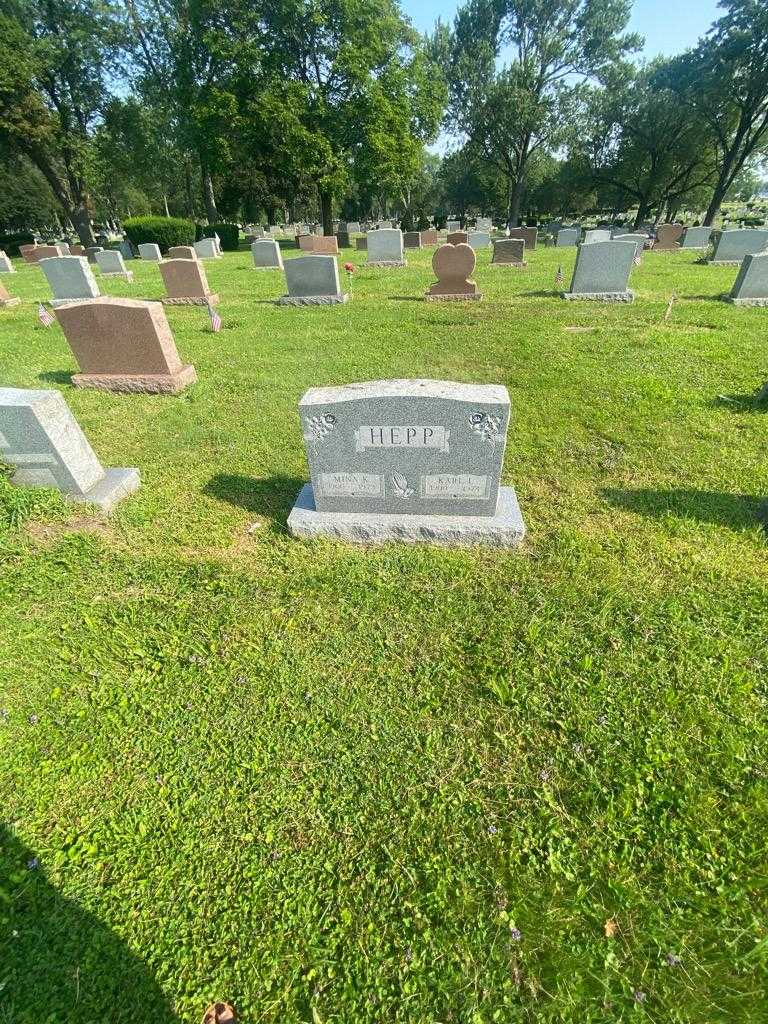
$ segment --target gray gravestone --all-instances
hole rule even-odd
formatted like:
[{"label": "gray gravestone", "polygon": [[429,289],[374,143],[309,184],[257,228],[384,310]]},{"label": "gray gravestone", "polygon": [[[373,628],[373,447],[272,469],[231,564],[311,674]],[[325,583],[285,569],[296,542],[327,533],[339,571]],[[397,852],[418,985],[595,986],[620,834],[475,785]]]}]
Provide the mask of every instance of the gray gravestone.
[{"label": "gray gravestone", "polygon": [[461,230],[461,222],[458,220],[448,220],[447,223],[446,229],[448,233],[452,233]]},{"label": "gray gravestone", "polygon": [[611,233],[610,229],[592,229],[585,231],[584,237],[584,244],[590,244],[596,242],[608,241],[611,240]]},{"label": "gray gravestone", "polygon": [[368,246],[368,256],[367,265],[372,265],[380,267],[401,267],[406,265],[404,257],[403,235],[401,229],[385,228],[374,231],[368,232],[367,236]]},{"label": "gray gravestone", "polygon": [[632,242],[610,240],[581,245],[578,250],[577,258],[570,290],[562,295],[567,299],[588,299],[617,302],[632,302],[635,296],[628,289],[629,276],[634,264],[636,244]]},{"label": "gray gravestone", "polygon": [[[96,264],[96,257],[97,253],[103,251],[103,246],[90,246],[85,248],[85,254],[87,259],[90,264]],[[69,251],[69,246],[67,245],[65,250]],[[62,246],[62,251],[64,254],[64,249]]]},{"label": "gray gravestone", "polygon": [[403,244],[405,249],[422,249],[422,240],[421,233],[418,231],[403,232]]},{"label": "gray gravestone", "polygon": [[0,250],[0,273],[15,273],[16,271],[10,259],[4,251]]},{"label": "gray gravestone", "polygon": [[492,218],[482,217],[478,217],[476,220],[476,230],[491,233],[493,229]]},{"label": "gray gravestone", "polygon": [[361,229],[359,222],[348,222],[346,230],[348,234],[352,234],[359,233]]},{"label": "gray gravestone", "polygon": [[613,236],[613,240],[622,241],[632,241],[636,246],[636,254],[635,259],[637,263],[641,261],[647,239],[647,236],[637,233],[630,233],[626,234],[618,234]]},{"label": "gray gravestone", "polygon": [[468,233],[468,244],[475,250],[489,248],[491,243],[490,233],[483,231],[474,231]]},{"label": "gray gravestone", "polygon": [[255,240],[251,246],[254,268],[259,270],[268,269],[283,269],[283,261],[280,246],[276,240]]},{"label": "gray gravestone", "polygon": [[493,241],[493,252],[491,266],[502,266],[522,268],[528,266],[524,260],[525,250],[525,243],[524,239],[498,239]]},{"label": "gray gravestone", "polygon": [[728,298],[733,304],[748,306],[768,306],[768,253],[747,254],[744,259],[735,283]]},{"label": "gray gravestone", "polygon": [[337,261],[334,255],[309,255],[287,260],[284,267],[289,293],[278,300],[280,305],[327,305],[348,302],[348,295],[341,292]]},{"label": "gray gravestone", "polygon": [[100,295],[98,285],[85,256],[59,256],[46,258],[39,261],[39,265],[43,271],[54,294],[52,303],[54,307],[73,300],[94,298]]},{"label": "gray gravestone", "polygon": [[154,243],[143,243],[138,246],[139,257],[143,260],[158,262],[162,259],[158,245]]},{"label": "gray gravestone", "polygon": [[91,502],[108,512],[115,503],[138,489],[140,480],[138,469],[120,469],[104,470],[60,393],[56,391],[0,388],[0,459],[15,468],[11,481],[14,485],[56,488],[76,502]]},{"label": "gray gravestone", "polygon": [[105,249],[96,253],[96,262],[103,276],[112,277],[119,277],[129,282],[133,281],[133,273],[126,269],[121,253],[117,250]]},{"label": "gray gravestone", "polygon": [[127,238],[119,241],[118,249],[124,260],[134,258],[134,251],[131,243]]},{"label": "gray gravestone", "polygon": [[217,236],[211,238],[204,238],[199,240],[194,243],[194,248],[198,258],[203,259],[216,259],[221,257]]},{"label": "gray gravestone", "polygon": [[681,241],[681,248],[692,250],[705,250],[708,248],[713,230],[713,227],[687,227]]},{"label": "gray gravestone", "polygon": [[580,229],[576,228],[563,228],[558,231],[556,238],[556,247],[575,247],[578,243],[580,235]]},{"label": "gray gravestone", "polygon": [[513,488],[500,488],[510,409],[509,395],[503,386],[461,384],[428,380],[391,380],[309,390],[298,404],[312,482],[301,491],[287,524],[292,535],[304,537],[326,535],[363,543],[431,541],[440,544],[480,543],[495,546],[514,546],[526,532]]},{"label": "gray gravestone", "polygon": [[746,255],[761,253],[768,245],[768,229],[737,229],[723,231],[717,244],[711,260],[711,264],[730,265],[740,265]]}]

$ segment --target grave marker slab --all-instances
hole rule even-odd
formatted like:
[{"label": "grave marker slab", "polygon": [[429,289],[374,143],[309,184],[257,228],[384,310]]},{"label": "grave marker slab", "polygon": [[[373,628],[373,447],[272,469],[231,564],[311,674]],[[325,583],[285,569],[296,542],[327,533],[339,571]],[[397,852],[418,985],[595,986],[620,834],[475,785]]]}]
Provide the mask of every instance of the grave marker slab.
[{"label": "grave marker slab", "polygon": [[130,259],[134,259],[134,251],[131,243],[127,238],[120,241],[118,245],[118,249],[124,260]]},{"label": "grave marker slab", "polygon": [[590,244],[595,242],[610,241],[612,236],[610,229],[591,229],[584,232],[584,244]]},{"label": "grave marker slab", "polygon": [[283,269],[283,260],[279,244],[276,240],[263,239],[254,241],[251,246],[251,250],[254,268],[258,270],[262,270]]},{"label": "grave marker slab", "polygon": [[641,261],[647,240],[647,236],[637,233],[630,233],[626,234],[613,235],[614,240],[623,241],[628,241],[633,242],[636,246],[636,253],[635,258],[637,263]]},{"label": "grave marker slab", "polygon": [[503,386],[463,384],[428,380],[389,380],[310,390],[300,399],[299,410],[311,480],[301,491],[287,524],[295,537],[329,536],[358,543],[423,542],[446,545],[479,544],[506,548],[518,544],[526,532],[513,488],[500,488],[510,409],[509,395]]},{"label": "grave marker slab", "polygon": [[314,236],[313,243],[313,247],[312,251],[316,254],[323,255],[336,255],[339,251],[339,247],[337,239],[335,235],[328,236],[321,234]]},{"label": "grave marker slab", "polygon": [[384,228],[368,232],[367,236],[368,246],[368,256],[367,265],[381,268],[394,267],[402,267],[406,265],[404,257],[403,234],[401,230],[396,228]]},{"label": "grave marker slab", "polygon": [[220,302],[218,294],[210,292],[204,267],[200,260],[179,259],[161,261],[159,268],[167,294],[161,301],[166,305],[216,305]]},{"label": "grave marker slab", "polygon": [[443,301],[482,300],[482,295],[477,288],[477,284],[469,278],[476,266],[476,257],[474,251],[468,244],[462,243],[456,245],[449,243],[439,247],[434,254],[432,260],[432,267],[438,279],[437,283],[433,284],[425,295],[426,301]]},{"label": "grave marker slab", "polygon": [[74,302],[56,307],[55,313],[81,371],[71,378],[75,387],[121,392],[176,394],[197,380],[194,366],[181,362],[163,307],[160,303],[112,297],[101,297],[85,302]]},{"label": "grave marker slab", "polygon": [[70,244],[70,255],[81,256],[86,256],[86,251],[85,247],[81,244]]},{"label": "grave marker slab", "polygon": [[469,232],[467,242],[474,250],[490,248],[491,242],[490,234],[484,231],[476,231],[472,232]]},{"label": "grave marker slab", "polygon": [[139,257],[143,260],[156,262],[160,262],[162,257],[158,245],[154,243],[143,243],[138,245]]},{"label": "grave marker slab", "polygon": [[478,217],[476,220],[476,230],[486,232],[490,234],[493,230],[492,218],[486,217]]},{"label": "grave marker slab", "polygon": [[4,251],[0,250],[0,273],[16,273],[16,269],[11,260]]},{"label": "grave marker slab", "polygon": [[491,265],[509,267],[521,269],[528,266],[524,259],[525,251],[525,239],[505,239],[494,240]]},{"label": "grave marker slab", "polygon": [[718,241],[712,258],[709,262],[713,265],[741,265],[745,255],[761,253],[768,247],[768,229],[750,229],[723,230]]},{"label": "grave marker slab", "polygon": [[580,236],[580,229],[576,228],[561,228],[558,232],[556,238],[556,247],[575,247],[578,243]]},{"label": "grave marker slab", "polygon": [[512,239],[524,239],[527,253],[536,249],[538,237],[538,227],[519,227],[510,229],[508,237]]},{"label": "grave marker slab", "polygon": [[350,234],[355,234],[360,233],[361,229],[360,222],[348,222],[346,230]]},{"label": "grave marker slab", "polygon": [[53,390],[36,390],[0,388],[0,459],[16,468],[10,482],[16,486],[53,487],[65,494],[71,501],[94,504],[108,512],[119,501],[137,490],[141,481],[138,469],[114,469],[104,470],[61,394]]},{"label": "grave marker slab", "polygon": [[289,293],[278,300],[279,305],[326,305],[347,303],[349,296],[341,291],[337,261],[333,255],[312,254],[285,261],[284,269]]},{"label": "grave marker slab", "polygon": [[635,296],[628,288],[629,276],[633,266],[636,250],[636,243],[615,240],[579,245],[570,291],[562,294],[565,299],[581,299],[611,302],[632,302]]},{"label": "grave marker slab", "polygon": [[768,252],[749,254],[745,256],[738,275],[728,299],[733,304],[743,306],[768,306]]},{"label": "grave marker slab", "polygon": [[656,233],[656,240],[652,251],[668,252],[680,250],[680,241],[685,231],[685,227],[680,224],[662,224],[658,226]]},{"label": "grave marker slab", "polygon": [[85,255],[87,259],[90,264],[96,264],[96,254],[104,250],[103,246],[92,246],[86,248]]},{"label": "grave marker slab", "polygon": [[420,233],[422,246],[427,247],[439,245],[438,233],[435,228],[425,230]]},{"label": "grave marker slab", "polygon": [[461,231],[461,221],[452,219],[447,221],[446,229],[448,233],[451,233]]},{"label": "grave marker slab", "polygon": [[176,259],[197,260],[197,255],[194,246],[173,246],[168,249],[167,259]]},{"label": "grave marker slab", "polygon": [[340,231],[336,233],[337,249],[350,248],[352,244],[351,242],[350,235],[347,231]]},{"label": "grave marker slab", "polygon": [[356,238],[356,251],[367,251],[368,245],[367,236],[365,236]]},{"label": "grave marker slab", "polygon": [[681,248],[691,250],[706,250],[709,246],[713,230],[713,227],[687,227],[681,241]]},{"label": "grave marker slab", "polygon": [[454,231],[447,234],[446,242],[451,245],[468,244],[468,232],[464,231]]},{"label": "grave marker slab", "polygon": [[420,232],[416,231],[403,232],[403,244],[405,249],[422,249],[422,236]]},{"label": "grave marker slab", "polygon": [[41,260],[51,258],[61,257],[63,254],[61,248],[57,245],[41,245],[34,248],[34,261],[39,265]]},{"label": "grave marker slab", "polygon": [[36,253],[38,248],[35,244],[24,244],[19,246],[19,251],[25,263],[30,264],[35,264],[37,261],[37,257]]},{"label": "grave marker slab", "polygon": [[86,258],[79,256],[60,256],[41,259],[39,263],[54,294],[51,306],[55,307],[79,299],[91,299],[99,296],[100,292],[95,278]]},{"label": "grave marker slab", "polygon": [[105,249],[96,253],[96,262],[103,277],[115,277],[123,279],[130,283],[133,281],[133,272],[126,269],[121,253],[117,250]]},{"label": "grave marker slab", "polygon": [[217,242],[216,238],[204,238],[194,242],[194,248],[198,259],[222,259]]}]

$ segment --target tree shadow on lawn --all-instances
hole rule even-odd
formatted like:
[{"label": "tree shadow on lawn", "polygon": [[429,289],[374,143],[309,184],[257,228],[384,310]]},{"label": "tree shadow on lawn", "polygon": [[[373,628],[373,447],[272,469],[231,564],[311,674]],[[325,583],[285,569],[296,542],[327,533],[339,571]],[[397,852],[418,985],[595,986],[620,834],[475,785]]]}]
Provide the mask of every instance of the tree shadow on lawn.
[{"label": "tree shadow on lawn", "polygon": [[742,413],[763,414],[768,413],[768,401],[765,399],[759,400],[759,391],[751,394],[725,394],[719,395],[712,401],[711,405],[735,413]]},{"label": "tree shadow on lawn", "polygon": [[601,491],[602,496],[612,505],[650,517],[662,517],[669,514],[682,518],[692,518],[700,521],[728,527],[734,530],[750,529],[759,524],[768,533],[768,499],[752,495],[678,489],[662,490],[650,489],[626,490],[607,488]]},{"label": "tree shadow on lawn", "polygon": [[62,897],[46,878],[44,865],[39,865],[33,853],[6,827],[0,824],[0,1019],[18,1024],[40,1024],[44,1021],[69,1022],[108,1022],[112,1024],[134,1024],[139,1020],[160,1024],[178,1024],[178,1018],[146,965],[111,930],[71,900]]},{"label": "tree shadow on lawn", "polygon": [[286,528],[286,522],[298,495],[307,480],[288,476],[280,475],[260,479],[239,474],[230,474],[220,473],[211,478],[203,489],[203,493],[271,520],[283,532]]}]

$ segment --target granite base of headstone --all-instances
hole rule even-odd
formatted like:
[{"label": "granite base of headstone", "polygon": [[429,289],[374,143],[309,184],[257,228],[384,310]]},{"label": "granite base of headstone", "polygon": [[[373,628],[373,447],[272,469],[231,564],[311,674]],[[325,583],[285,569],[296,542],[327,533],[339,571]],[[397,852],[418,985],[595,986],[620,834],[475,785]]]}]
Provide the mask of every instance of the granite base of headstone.
[{"label": "granite base of headstone", "polygon": [[288,306],[310,306],[343,304],[349,300],[349,295],[341,290],[339,278],[338,266],[335,256],[314,254],[286,260],[284,270],[289,293],[277,300],[279,305]]},{"label": "granite base of headstone", "polygon": [[630,303],[634,301],[634,293],[628,289],[629,276],[634,265],[636,246],[634,242],[612,240],[579,245],[570,291],[561,294],[565,300],[587,300],[620,303]]},{"label": "granite base of headstone", "polygon": [[738,275],[731,292],[726,298],[731,303],[738,306],[755,307],[768,307],[768,253],[747,254],[743,261]]},{"label": "granite base of headstone", "polygon": [[136,491],[140,484],[140,473],[136,468],[104,469],[59,391],[0,388],[0,460],[13,467],[12,484],[20,486],[56,488],[73,502],[94,504],[107,513],[121,500]]},{"label": "granite base of headstone", "polygon": [[425,299],[430,302],[445,301],[478,301],[482,299],[482,293],[478,291],[477,284],[470,279],[476,265],[476,256],[474,250],[466,243],[453,244],[449,243],[438,248],[432,257],[432,268],[439,281],[432,285],[425,295]]},{"label": "granite base of headstone", "polygon": [[158,302],[110,297],[101,297],[85,302],[73,302],[57,307],[55,313],[81,371],[71,377],[74,387],[129,393],[177,394],[198,379],[193,365],[182,363],[162,305]]},{"label": "granite base of headstone", "polygon": [[11,296],[4,285],[0,282],[0,309],[15,307],[21,303],[21,299],[18,297]]},{"label": "granite base of headstone", "polygon": [[389,380],[310,390],[301,398],[299,409],[311,480],[300,493],[288,520],[289,533],[298,538],[326,537],[359,544],[422,543],[444,546],[481,545],[500,548],[517,547],[526,531],[514,488],[499,486],[510,416],[510,399],[506,387],[425,380]]}]

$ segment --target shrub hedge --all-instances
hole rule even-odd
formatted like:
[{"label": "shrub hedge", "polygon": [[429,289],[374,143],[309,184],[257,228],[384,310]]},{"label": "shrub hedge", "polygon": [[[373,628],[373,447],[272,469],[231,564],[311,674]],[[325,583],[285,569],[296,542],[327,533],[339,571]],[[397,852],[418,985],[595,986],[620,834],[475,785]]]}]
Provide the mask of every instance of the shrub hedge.
[{"label": "shrub hedge", "polygon": [[17,257],[20,255],[19,250],[20,245],[35,243],[35,235],[30,232],[19,232],[15,233],[0,234],[0,250],[4,250],[9,257]]},{"label": "shrub hedge", "polygon": [[171,218],[152,216],[141,216],[127,219],[121,223],[129,240],[136,246],[145,243],[156,243],[162,252],[166,252],[171,246],[189,246],[193,244],[195,239],[195,226],[192,221],[180,218]]},{"label": "shrub hedge", "polygon": [[203,226],[201,230],[200,238],[209,237],[213,237],[216,233],[219,237],[221,249],[225,251],[237,251],[239,247],[239,228],[237,224],[225,222],[221,222]]}]

